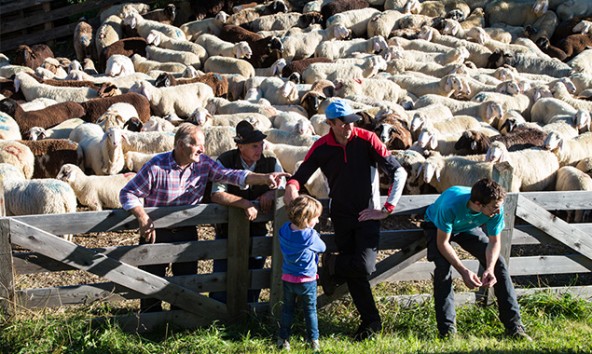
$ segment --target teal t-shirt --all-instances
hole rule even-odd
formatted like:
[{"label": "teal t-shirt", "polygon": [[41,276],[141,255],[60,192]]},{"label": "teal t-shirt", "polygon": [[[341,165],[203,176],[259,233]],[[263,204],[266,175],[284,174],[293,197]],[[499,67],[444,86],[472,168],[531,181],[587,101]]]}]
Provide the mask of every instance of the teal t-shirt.
[{"label": "teal t-shirt", "polygon": [[476,213],[468,207],[471,191],[471,187],[459,186],[453,186],[444,191],[437,199],[434,203],[427,208],[425,216],[426,221],[430,221],[439,229],[447,233],[455,234],[471,230],[484,224],[488,236],[495,236],[499,235],[505,226],[503,213],[504,213],[503,205],[500,209],[499,214],[489,217],[480,212]]}]

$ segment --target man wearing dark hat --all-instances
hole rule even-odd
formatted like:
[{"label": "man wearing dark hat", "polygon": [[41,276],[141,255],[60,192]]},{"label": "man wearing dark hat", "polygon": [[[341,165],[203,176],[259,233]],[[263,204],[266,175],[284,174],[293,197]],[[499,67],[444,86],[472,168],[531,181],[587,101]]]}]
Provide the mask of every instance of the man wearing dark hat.
[{"label": "man wearing dark hat", "polygon": [[[287,183],[284,199],[286,206],[298,196],[300,187],[305,184],[311,175],[319,168],[328,179],[330,190],[330,215],[334,228],[335,240],[339,254],[335,255],[327,253],[323,255],[322,267],[319,271],[321,285],[325,293],[330,296],[338,284],[347,283],[352,298],[361,318],[361,323],[353,338],[357,340],[363,340],[382,330],[381,317],[375,304],[369,281],[370,274],[374,273],[380,232],[380,221],[393,213],[406,181],[407,173],[400,165],[374,133],[354,126],[360,118],[352,108],[343,100],[337,100],[328,105],[325,112],[330,131],[314,143],[299,168]],[[380,203],[378,168],[387,175],[392,184],[385,204]]]},{"label": "man wearing dark hat", "polygon": [[[263,150],[264,140],[267,136],[255,128],[248,121],[244,120],[237,124],[235,141],[238,148],[223,153],[217,159],[225,168],[241,169],[259,173],[278,172],[284,172],[274,155]],[[268,187],[263,185],[241,187],[219,183],[214,183],[212,187],[211,201],[222,205],[242,208],[249,221],[255,220],[259,211],[252,201],[258,200],[261,211],[266,212],[271,211],[276,193]],[[250,222],[250,236],[264,236],[268,234],[266,222]],[[250,257],[249,262],[249,269],[262,269],[265,262],[265,257]],[[228,239],[228,224],[217,224],[216,229],[216,239]],[[227,259],[214,260],[214,272],[227,272]],[[260,289],[249,289],[248,294],[248,302],[257,302],[260,294]],[[212,292],[209,296],[226,304],[226,292]]]}]

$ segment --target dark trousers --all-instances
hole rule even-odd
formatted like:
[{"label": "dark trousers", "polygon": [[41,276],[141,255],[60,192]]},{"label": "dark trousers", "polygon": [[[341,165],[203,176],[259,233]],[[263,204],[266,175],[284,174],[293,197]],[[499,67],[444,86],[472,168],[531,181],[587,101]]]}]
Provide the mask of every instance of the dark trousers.
[{"label": "dark trousers", "polygon": [[294,321],[297,301],[302,305],[307,331],[307,339],[310,341],[319,339],[318,320],[316,308],[317,301],[317,281],[301,283],[292,283],[283,281],[283,299],[282,312],[280,322],[280,330],[279,337],[288,341],[291,334],[291,328]]},{"label": "dark trousers", "polygon": [[[197,241],[197,228],[194,226],[169,229],[156,229],[156,239],[155,243],[167,243],[189,241]],[[177,276],[182,275],[193,275],[197,274],[198,266],[197,261],[187,262],[172,263],[171,268],[173,275]],[[155,312],[162,311],[162,301],[155,298],[146,298],[140,300],[140,312]],[[151,265],[139,266],[138,268],[164,278],[168,264],[155,264]],[[147,242],[142,238],[140,238],[140,244],[146,244]]]},{"label": "dark trousers", "polygon": [[[455,326],[456,314],[454,304],[454,293],[452,283],[452,276],[451,265],[439,251],[437,247],[437,230],[432,223],[425,223],[423,227],[427,238],[428,260],[435,262],[434,281],[434,296],[437,324],[440,334],[445,335]],[[518,303],[512,281],[505,260],[500,256],[494,268],[494,272],[497,282],[493,287],[498,304],[500,320],[508,331],[513,331],[517,326],[522,326]],[[469,231],[451,235],[451,240],[475,257],[484,268],[486,264],[486,250],[488,243],[488,238],[480,228],[475,228]]]},{"label": "dark trousers", "polygon": [[[251,270],[263,269],[265,264],[266,258],[262,256],[250,257],[248,261],[248,269]],[[251,223],[250,226],[251,236],[256,235],[265,236],[267,233],[265,223]],[[227,259],[216,259],[213,263],[213,272],[225,272],[228,270]],[[261,291],[261,289],[249,289],[247,293],[247,302],[249,303],[258,302]],[[223,290],[218,292],[210,292],[209,297],[223,303],[227,303],[227,293]],[[225,232],[216,232],[215,239],[227,239]],[[249,245],[245,245],[245,247],[249,247]]]},{"label": "dark trousers", "polygon": [[369,276],[375,271],[375,267],[378,248],[380,228],[380,221],[372,220],[360,222],[355,218],[336,218],[332,216],[335,234],[335,239],[339,253],[335,265],[335,275],[338,282],[346,282],[352,298],[361,318],[362,326],[366,326],[373,322],[381,321],[380,315],[376,306],[369,281]]}]

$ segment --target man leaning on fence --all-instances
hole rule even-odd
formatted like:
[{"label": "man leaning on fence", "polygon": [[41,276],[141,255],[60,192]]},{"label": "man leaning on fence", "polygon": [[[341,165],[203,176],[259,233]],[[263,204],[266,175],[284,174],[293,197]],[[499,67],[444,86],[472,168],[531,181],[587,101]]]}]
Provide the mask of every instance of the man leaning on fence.
[{"label": "man leaning on fence", "polygon": [[[453,186],[443,192],[426,210],[425,221],[422,225],[428,243],[428,260],[435,262],[434,279],[434,296],[437,325],[440,336],[445,338],[453,336],[457,333],[451,265],[459,272],[466,286],[472,289],[481,286],[489,288],[493,286],[499,307],[499,315],[508,335],[520,339],[533,340],[525,333],[515,292],[505,260],[500,255],[501,244],[500,235],[505,225],[503,211],[506,192],[500,185],[491,179],[481,179],[471,187]],[[485,270],[480,277],[464,265],[451,245],[453,241],[480,261]],[[484,226],[485,232],[480,228]]]},{"label": "man leaning on fence", "polygon": [[[197,241],[197,230],[195,226],[161,228],[155,229],[153,221],[144,208],[189,205],[195,205],[201,202],[208,181],[226,183],[244,187],[248,185],[266,185],[271,188],[277,188],[282,177],[290,176],[285,173],[256,173],[246,170],[227,169],[209,157],[205,155],[205,137],[201,128],[189,123],[184,123],[179,126],[174,139],[174,150],[158,154],[145,164],[120,192],[120,200],[124,209],[130,211],[139,222],[140,244],[192,241]],[[172,263],[172,275],[197,275],[197,261]],[[161,300],[148,298],[141,300],[140,311],[145,312],[162,311]],[[164,278],[166,272],[167,264],[144,265],[139,268]]]},{"label": "man leaning on fence", "polygon": [[[227,168],[243,169],[261,173],[276,172],[284,172],[274,155],[263,150],[265,134],[254,128],[247,120],[237,123],[235,141],[237,148],[225,152],[219,156],[217,161]],[[220,183],[213,183],[212,188],[211,201],[219,204],[243,209],[246,217],[250,221],[249,230],[250,237],[259,236],[266,236],[268,232],[266,222],[254,222],[260,210],[266,213],[271,211],[275,197],[275,191],[264,185],[260,186],[250,186],[246,188]],[[265,262],[265,256],[249,257],[248,269],[263,269]],[[228,239],[228,223],[216,224],[216,239]],[[213,272],[227,272],[227,259],[215,259],[213,265]],[[261,289],[249,289],[247,295],[247,303],[258,302]],[[211,292],[210,297],[222,302],[227,303],[226,292]],[[253,203],[256,199],[259,203],[259,209]]]}]

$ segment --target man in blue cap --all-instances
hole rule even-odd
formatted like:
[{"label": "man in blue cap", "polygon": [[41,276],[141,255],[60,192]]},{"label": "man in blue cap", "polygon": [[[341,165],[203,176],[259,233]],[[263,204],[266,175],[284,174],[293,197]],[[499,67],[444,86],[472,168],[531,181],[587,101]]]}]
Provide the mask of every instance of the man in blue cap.
[{"label": "man in blue cap", "polygon": [[[300,188],[319,167],[329,182],[330,192],[330,215],[333,223],[338,254],[325,253],[323,257],[323,266],[320,271],[320,282],[326,295],[330,296],[338,284],[346,282],[352,298],[361,318],[361,323],[353,338],[357,340],[363,340],[382,330],[381,318],[375,303],[369,281],[370,274],[375,271],[375,267],[380,231],[380,221],[393,213],[402,192],[407,176],[406,172],[373,132],[355,127],[354,123],[361,119],[345,100],[337,100],[328,105],[325,112],[330,131],[313,144],[300,167],[287,183],[284,199],[286,206],[298,196]],[[387,175],[392,184],[385,204],[380,204],[378,168]]]}]

